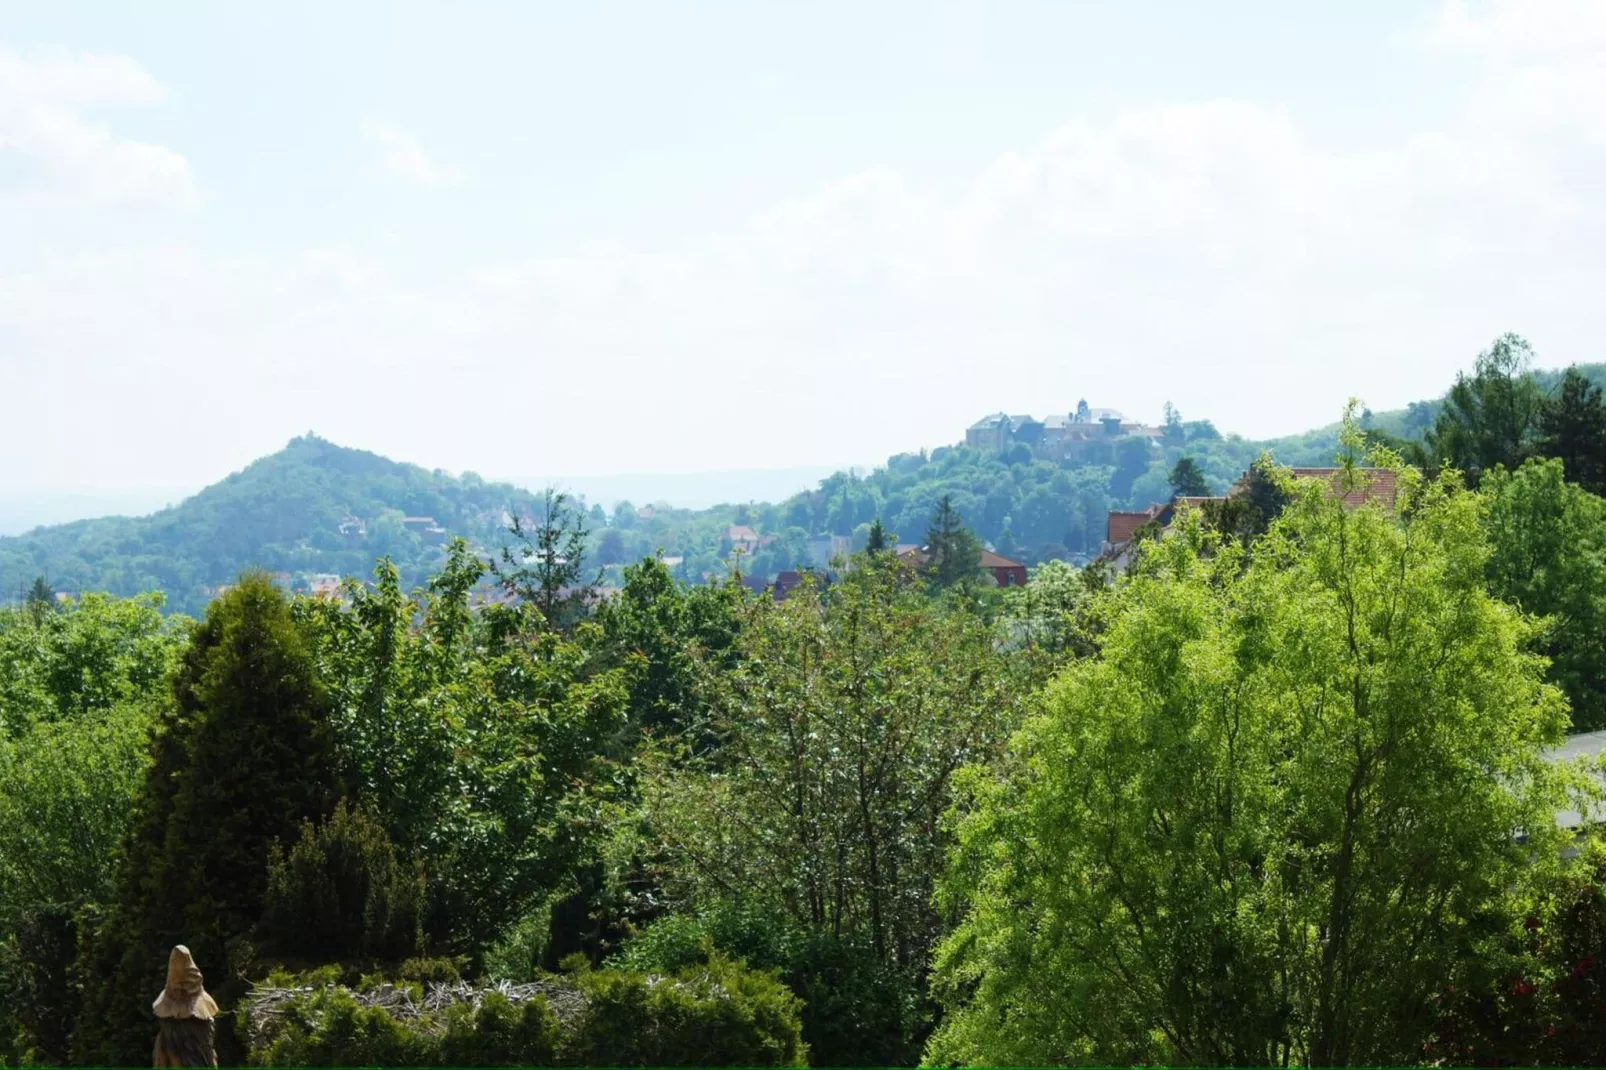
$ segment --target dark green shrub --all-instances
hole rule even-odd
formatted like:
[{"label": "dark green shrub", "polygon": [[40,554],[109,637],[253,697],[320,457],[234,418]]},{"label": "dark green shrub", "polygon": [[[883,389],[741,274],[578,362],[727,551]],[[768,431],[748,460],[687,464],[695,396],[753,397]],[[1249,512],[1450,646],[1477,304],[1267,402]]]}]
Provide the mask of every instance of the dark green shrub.
[{"label": "dark green shrub", "polygon": [[671,979],[653,979],[651,975],[632,971],[610,970],[580,973],[576,978],[587,1001],[585,1016],[566,1046],[567,1063],[588,1066],[805,1066],[798,1000],[774,975],[750,970],[716,955],[708,964],[682,970]]},{"label": "dark green shrub", "polygon": [[709,962],[712,954],[724,954],[756,969],[773,970],[801,1001],[800,1022],[812,1066],[892,1066],[917,1064],[933,1020],[919,977],[886,964],[862,941],[805,932],[771,913],[746,903],[726,903],[703,914],[666,916],[632,938],[610,964],[638,971],[676,972]]},{"label": "dark green shrub", "polygon": [[300,839],[286,852],[276,846],[270,856],[263,922],[258,935],[266,950],[297,958],[373,959],[395,963],[421,952],[423,941],[421,925],[424,884],[422,874],[406,865],[399,857],[382,825],[362,810],[341,802],[321,828],[304,823]]},{"label": "dark green shrub", "polygon": [[500,993],[492,992],[486,995],[477,1012],[465,1005],[458,1007],[447,1017],[447,1030],[441,1044],[442,1065],[449,1066],[556,1066],[560,1042],[559,1025],[546,1000],[539,995],[516,1006]]},{"label": "dark green shrub", "polygon": [[[382,1009],[362,1007],[348,989],[327,987],[292,1003],[284,1009],[285,1019],[270,1043],[249,1052],[252,1065],[279,1066],[379,1066],[392,1067],[441,1065],[440,1040],[399,1020]],[[248,1035],[248,1023],[240,1022],[240,1032]]]}]

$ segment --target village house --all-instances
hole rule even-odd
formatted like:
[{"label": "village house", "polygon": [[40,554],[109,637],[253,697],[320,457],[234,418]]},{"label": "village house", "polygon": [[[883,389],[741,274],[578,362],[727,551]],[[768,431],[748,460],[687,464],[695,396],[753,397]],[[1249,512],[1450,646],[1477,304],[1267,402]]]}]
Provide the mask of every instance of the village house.
[{"label": "village house", "polygon": [[439,544],[444,542],[448,534],[447,530],[436,522],[435,518],[426,516],[407,516],[402,519],[405,530],[418,535],[425,544]]},{"label": "village house", "polygon": [[[989,574],[999,587],[1018,587],[1027,584],[1027,569],[1024,563],[1004,556],[990,550],[982,549],[979,562],[981,569]],[[900,544],[896,549],[897,556],[917,569],[923,568],[930,558],[924,547],[913,544]]]},{"label": "village house", "polygon": [[818,569],[830,568],[834,559],[848,557],[854,551],[852,536],[830,535],[812,537],[807,544],[807,554],[811,566]]},{"label": "village house", "polygon": [[830,585],[831,573],[808,568],[793,570],[781,570],[773,580],[766,580],[760,577],[748,576],[743,578],[742,583],[756,594],[768,594],[775,602],[783,601],[807,578],[812,577],[815,583],[822,588]]},{"label": "village house", "polygon": [[731,525],[725,530],[724,541],[728,544],[730,552],[740,552],[745,555],[751,556],[761,545],[760,538],[754,529],[747,525]]}]

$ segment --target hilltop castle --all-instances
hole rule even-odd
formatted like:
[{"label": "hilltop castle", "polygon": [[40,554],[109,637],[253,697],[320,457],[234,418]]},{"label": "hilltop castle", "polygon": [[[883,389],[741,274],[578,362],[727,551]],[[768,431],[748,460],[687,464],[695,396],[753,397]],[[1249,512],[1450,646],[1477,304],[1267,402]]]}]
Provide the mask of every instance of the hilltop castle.
[{"label": "hilltop castle", "polygon": [[1164,436],[1164,429],[1128,421],[1114,408],[1090,408],[1084,399],[1069,414],[1051,414],[1040,420],[1030,415],[1013,415],[1002,412],[982,417],[966,430],[965,444],[973,448],[1002,451],[1018,443],[1027,445],[1037,457],[1053,460],[1096,460],[1114,440],[1126,437],[1140,437],[1156,441]]}]

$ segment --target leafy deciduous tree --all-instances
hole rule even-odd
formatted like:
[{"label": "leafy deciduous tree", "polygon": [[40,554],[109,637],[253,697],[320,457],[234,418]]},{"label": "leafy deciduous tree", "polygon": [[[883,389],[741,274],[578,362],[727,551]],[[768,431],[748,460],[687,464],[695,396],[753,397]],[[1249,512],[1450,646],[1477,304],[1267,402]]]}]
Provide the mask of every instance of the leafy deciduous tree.
[{"label": "leafy deciduous tree", "polygon": [[1498,595],[1512,600],[1529,613],[1546,618],[1546,629],[1536,645],[1550,658],[1550,677],[1571,701],[1573,729],[1583,731],[1606,727],[1606,501],[1565,480],[1562,460],[1530,460],[1514,473],[1499,467],[1486,475],[1480,488],[1485,502],[1491,550],[1486,568],[1490,587]]},{"label": "leafy deciduous tree", "polygon": [[1474,486],[1483,473],[1500,464],[1513,469],[1533,452],[1544,400],[1531,372],[1532,350],[1528,343],[1516,334],[1505,334],[1477,357],[1473,375],[1458,375],[1426,439],[1434,460],[1462,471]]},{"label": "leafy deciduous tree", "polygon": [[1485,542],[1476,501],[1448,480],[1423,488],[1404,521],[1369,506],[1350,512],[1314,481],[1293,489],[1289,508],[1252,552],[1213,539],[1194,521],[1147,547],[1134,577],[1105,595],[1108,625],[1097,657],[1072,664],[1050,690],[1044,711],[1016,736],[1001,774],[978,769],[965,783],[978,802],[965,816],[948,890],[964,917],[939,958],[951,1012],[927,1052],[932,1063],[1188,1062],[1271,1065],[1401,1064],[1416,1061],[1438,1017],[1433,998],[1492,925],[1521,915],[1524,892],[1561,864],[1562,837],[1553,816],[1566,799],[1561,777],[1539,752],[1562,736],[1565,704],[1526,647],[1535,627],[1484,589]]}]

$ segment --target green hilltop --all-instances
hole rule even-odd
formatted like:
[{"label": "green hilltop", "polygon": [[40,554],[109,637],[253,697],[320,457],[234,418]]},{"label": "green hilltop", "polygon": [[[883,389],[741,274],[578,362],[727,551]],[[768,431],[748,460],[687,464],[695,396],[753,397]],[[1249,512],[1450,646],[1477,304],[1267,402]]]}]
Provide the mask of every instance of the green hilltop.
[{"label": "green hilltop", "polygon": [[496,542],[505,525],[505,510],[531,507],[535,496],[511,485],[487,482],[470,473],[455,477],[306,435],[174,506],[145,517],[107,517],[39,528],[26,534],[0,539],[0,589],[10,593],[40,574],[58,591],[103,590],[126,595],[148,590],[164,590],[170,608],[191,613],[205,605],[216,586],[233,582],[244,568],[256,567],[301,577],[317,574],[368,574],[378,556],[391,555],[407,579],[416,581],[439,563],[447,534]]}]

